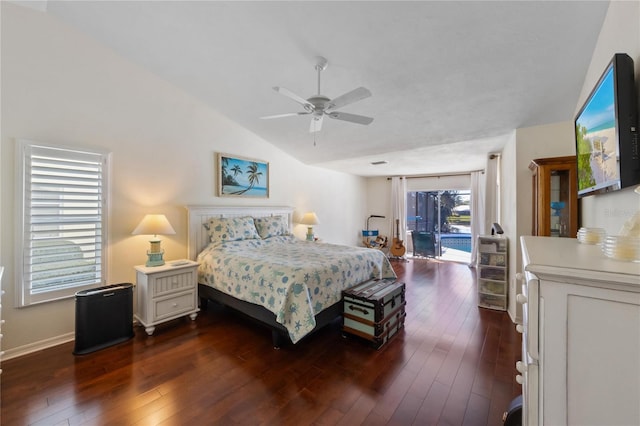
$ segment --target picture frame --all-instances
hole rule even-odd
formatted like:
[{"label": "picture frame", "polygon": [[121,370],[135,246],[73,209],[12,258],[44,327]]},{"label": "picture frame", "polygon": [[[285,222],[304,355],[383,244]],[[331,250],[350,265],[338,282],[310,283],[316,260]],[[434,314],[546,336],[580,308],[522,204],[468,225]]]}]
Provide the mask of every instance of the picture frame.
[{"label": "picture frame", "polygon": [[220,197],[236,197],[269,198],[269,163],[265,161],[222,153],[216,153],[217,173],[217,195]]}]

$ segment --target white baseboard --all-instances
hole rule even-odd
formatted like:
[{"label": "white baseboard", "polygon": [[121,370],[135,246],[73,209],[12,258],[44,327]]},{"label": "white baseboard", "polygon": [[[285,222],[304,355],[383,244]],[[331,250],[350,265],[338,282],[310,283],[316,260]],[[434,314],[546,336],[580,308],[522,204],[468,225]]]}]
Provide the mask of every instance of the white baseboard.
[{"label": "white baseboard", "polygon": [[[32,343],[16,348],[5,350],[2,354],[1,359],[2,361],[7,360],[52,347],[75,340],[75,332],[71,332],[62,335],[47,339]],[[133,326],[141,325],[134,317],[133,322]]]},{"label": "white baseboard", "polygon": [[65,343],[75,340],[75,333],[71,332],[66,334],[43,340],[15,348],[11,349],[5,350],[2,356],[2,361],[8,360],[14,358],[25,355]]}]

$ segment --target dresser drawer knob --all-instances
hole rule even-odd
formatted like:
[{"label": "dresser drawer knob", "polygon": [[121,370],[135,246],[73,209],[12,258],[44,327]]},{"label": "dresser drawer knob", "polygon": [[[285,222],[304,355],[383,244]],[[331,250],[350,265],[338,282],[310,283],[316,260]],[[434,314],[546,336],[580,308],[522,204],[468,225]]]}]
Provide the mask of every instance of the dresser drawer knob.
[{"label": "dresser drawer knob", "polygon": [[523,294],[518,294],[516,297],[516,299],[517,303],[522,304],[527,303],[528,299],[526,298],[528,297]]},{"label": "dresser drawer knob", "polygon": [[524,334],[524,326],[521,324],[517,324],[516,327],[515,326],[517,332],[522,334],[523,332]]},{"label": "dresser drawer knob", "polygon": [[521,361],[517,361],[516,364],[516,370],[520,373],[524,373],[526,370],[526,365],[525,363]]},{"label": "dresser drawer knob", "polygon": [[518,384],[523,384],[523,376],[519,374],[517,375],[516,375],[515,379]]}]

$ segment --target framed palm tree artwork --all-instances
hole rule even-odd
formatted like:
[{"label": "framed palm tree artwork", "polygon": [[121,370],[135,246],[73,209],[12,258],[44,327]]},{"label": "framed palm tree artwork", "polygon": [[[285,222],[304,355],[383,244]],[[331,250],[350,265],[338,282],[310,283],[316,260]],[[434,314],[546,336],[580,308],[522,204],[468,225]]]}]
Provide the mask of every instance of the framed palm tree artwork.
[{"label": "framed palm tree artwork", "polygon": [[217,178],[218,184],[218,196],[225,197],[256,197],[269,198],[269,163],[264,161],[220,153],[216,153],[218,174]]}]

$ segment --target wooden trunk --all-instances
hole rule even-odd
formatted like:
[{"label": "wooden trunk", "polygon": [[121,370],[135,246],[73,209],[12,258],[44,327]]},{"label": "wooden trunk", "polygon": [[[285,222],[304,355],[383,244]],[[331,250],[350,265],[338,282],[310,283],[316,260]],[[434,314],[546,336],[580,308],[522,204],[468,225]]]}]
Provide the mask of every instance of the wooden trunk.
[{"label": "wooden trunk", "polygon": [[373,279],[343,291],[343,333],[356,336],[368,340],[376,348],[380,348],[385,344],[403,328],[406,315],[405,310],[406,303],[405,296],[405,284],[398,282],[393,279]]}]

